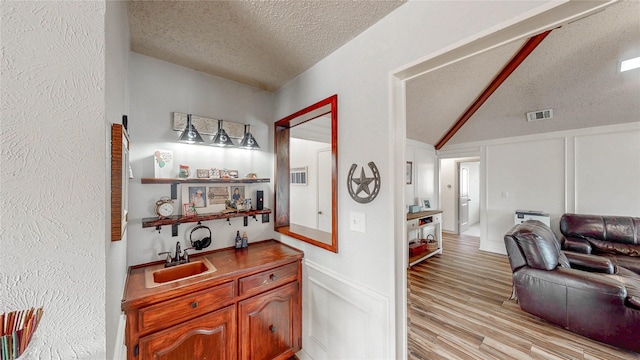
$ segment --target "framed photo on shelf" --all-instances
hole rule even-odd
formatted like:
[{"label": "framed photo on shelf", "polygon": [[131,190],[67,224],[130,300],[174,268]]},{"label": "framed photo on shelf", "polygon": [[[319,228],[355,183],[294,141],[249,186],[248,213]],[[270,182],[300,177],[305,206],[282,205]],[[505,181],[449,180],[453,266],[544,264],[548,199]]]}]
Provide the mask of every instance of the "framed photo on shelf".
[{"label": "framed photo on shelf", "polygon": [[232,187],[231,185],[231,196],[230,200],[231,200],[235,203],[241,202],[244,200],[245,196],[245,188],[246,187],[242,186],[233,185]]},{"label": "framed photo on shelf", "polygon": [[[228,186],[209,186],[205,184],[189,184],[187,187],[188,183],[181,186],[181,195],[182,203],[192,203],[198,214],[206,214],[217,213],[225,209],[224,201],[230,198],[229,190]],[[182,214],[186,216],[186,212]]]},{"label": "framed photo on shelf", "polygon": [[428,210],[426,209],[431,209],[430,200],[431,199],[423,199],[422,202],[423,202],[422,207],[423,205],[423,209]]},{"label": "framed photo on shelf", "polygon": [[195,216],[197,215],[197,211],[193,205],[194,204],[188,203],[184,203],[183,206],[183,215],[186,217],[190,217]]},{"label": "framed photo on shelf", "polygon": [[197,169],[197,178],[202,178],[206,179],[210,177],[209,169]]}]

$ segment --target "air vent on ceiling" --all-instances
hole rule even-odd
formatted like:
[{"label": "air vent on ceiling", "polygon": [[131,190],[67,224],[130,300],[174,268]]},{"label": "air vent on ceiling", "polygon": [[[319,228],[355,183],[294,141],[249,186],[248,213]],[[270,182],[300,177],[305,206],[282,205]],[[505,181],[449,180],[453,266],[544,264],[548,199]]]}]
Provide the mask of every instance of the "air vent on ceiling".
[{"label": "air vent on ceiling", "polygon": [[551,109],[545,109],[547,110],[543,110],[531,112],[526,113],[527,119],[528,122],[534,121],[545,120],[553,118],[553,110]]}]

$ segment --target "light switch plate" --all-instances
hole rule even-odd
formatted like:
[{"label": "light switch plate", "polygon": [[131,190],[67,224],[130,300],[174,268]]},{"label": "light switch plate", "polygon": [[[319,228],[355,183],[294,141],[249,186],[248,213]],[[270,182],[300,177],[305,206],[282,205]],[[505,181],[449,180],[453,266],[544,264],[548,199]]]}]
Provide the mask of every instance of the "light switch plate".
[{"label": "light switch plate", "polygon": [[353,212],[350,212],[349,227],[350,230],[357,232],[365,233],[366,226],[365,221],[366,219],[365,214]]}]

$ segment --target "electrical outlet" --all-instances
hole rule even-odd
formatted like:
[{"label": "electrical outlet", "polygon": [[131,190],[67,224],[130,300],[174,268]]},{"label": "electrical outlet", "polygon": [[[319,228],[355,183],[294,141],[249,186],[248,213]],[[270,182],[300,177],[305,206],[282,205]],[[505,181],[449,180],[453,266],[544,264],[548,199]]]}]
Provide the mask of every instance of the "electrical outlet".
[{"label": "electrical outlet", "polygon": [[262,214],[262,223],[268,223],[269,221],[269,215],[267,212],[266,214]]}]

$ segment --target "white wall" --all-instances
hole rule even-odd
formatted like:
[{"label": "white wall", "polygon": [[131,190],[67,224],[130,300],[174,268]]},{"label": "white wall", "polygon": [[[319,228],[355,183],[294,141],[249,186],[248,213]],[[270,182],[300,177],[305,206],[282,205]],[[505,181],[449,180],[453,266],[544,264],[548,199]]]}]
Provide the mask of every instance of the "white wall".
[{"label": "white wall", "polygon": [[[330,149],[330,144],[314,141],[290,138],[290,167],[293,168],[307,166],[307,185],[294,185],[290,186],[290,221],[291,223],[312,228],[318,228],[318,224],[316,212],[318,205],[318,158],[317,151],[323,149]],[[321,195],[329,196],[332,194],[322,194]]]},{"label": "white wall", "polygon": [[441,155],[467,148],[480,148],[482,152],[481,165],[487,175],[483,187],[485,203],[481,205],[482,228],[481,249],[506,254],[502,237],[514,224],[513,216],[516,209],[542,210],[550,214],[552,227],[558,235],[558,222],[561,215],[566,212],[586,213],[604,215],[640,216],[640,122],[633,123],[542,134],[447,146],[441,150]]},{"label": "white wall", "polygon": [[[107,1],[106,6],[105,37],[105,88],[107,137],[106,141],[108,154],[110,155],[111,123],[121,123],[123,115],[128,114],[129,97],[127,80],[128,72],[129,40],[129,32],[126,3],[117,1]],[[112,359],[115,352],[119,352],[124,344],[116,342],[116,335],[118,331],[121,311],[120,307],[127,271],[127,233],[126,230],[123,239],[115,242],[105,241],[106,247],[106,342],[107,358]],[[106,203],[110,204],[111,199],[110,186],[110,175],[105,178],[106,184]],[[106,239],[110,240],[110,212],[107,211]],[[112,164],[107,160],[107,173],[110,174]]]},{"label": "white wall", "polygon": [[20,359],[102,359],[106,358],[105,339],[105,245],[107,230],[107,162],[110,157],[107,144],[109,120],[105,119],[105,2],[4,2],[0,3],[2,48],[2,84],[0,91],[2,102],[2,133],[0,144],[2,163],[0,170],[0,244],[0,312],[44,306],[44,315],[28,350]]},{"label": "white wall", "polygon": [[[130,53],[129,65],[130,113],[129,120],[131,148],[130,158],[134,177],[130,182],[127,264],[132,265],[158,260],[157,252],[175,250],[175,242],[181,241],[183,250],[189,243],[189,235],[196,223],[180,224],[178,237],[171,237],[171,226],[164,226],[159,234],[154,228],[142,228],[142,218],[155,216],[154,211],[155,203],[161,196],[170,196],[170,185],[141,184],[140,179],[144,177],[154,177],[152,153],[157,149],[173,150],[175,174],[181,164],[189,165],[193,178],[197,168],[224,168],[238,170],[241,177],[252,171],[260,177],[273,178],[273,130],[273,94],[135,53]],[[241,123],[251,124],[251,131],[262,149],[256,150],[232,149],[176,143],[179,133],[172,130],[172,112],[182,112]],[[266,223],[249,218],[249,226],[243,227],[243,218],[232,218],[230,226],[228,222],[220,220],[202,222],[211,228],[213,236],[212,245],[204,251],[231,246],[237,231],[246,231],[250,242],[274,237],[272,222]],[[264,190],[266,208],[272,206],[273,182],[267,183],[245,185],[246,196],[250,194],[253,199],[257,190]],[[174,205],[181,208],[181,189],[178,189],[178,199]],[[205,233],[194,233],[194,240],[202,239]]]},{"label": "white wall", "polygon": [[[331,95],[338,93],[339,156],[338,161],[338,254],[334,254],[283,235],[277,235],[285,242],[302,249],[307,259],[333,271],[348,282],[356,283],[386,299],[389,305],[383,317],[391,321],[369,325],[366,340],[349,344],[351,352],[326,355],[347,357],[365,353],[368,358],[402,358],[406,349],[401,345],[396,349],[396,332],[401,333],[405,330],[396,327],[395,308],[402,309],[404,304],[396,302],[395,293],[406,291],[401,283],[397,284],[394,254],[397,247],[394,207],[404,199],[396,199],[394,188],[399,185],[393,176],[405,166],[394,161],[395,134],[405,130],[396,128],[391,118],[390,97],[390,73],[395,69],[468,38],[543,4],[539,2],[467,2],[462,12],[459,2],[408,2],[279,90],[276,94],[275,118],[281,118]],[[347,194],[345,186],[350,165],[364,166],[371,161],[375,162],[382,176],[380,193],[372,203],[362,204],[353,201]],[[328,330],[337,328],[358,330],[362,328],[356,318],[347,316],[322,319],[321,327]],[[347,225],[350,212],[364,213],[366,217],[366,233],[351,232]],[[303,306],[311,306],[314,302],[305,292]],[[307,328],[303,333],[303,343],[310,341]],[[370,348],[370,343],[383,343],[382,347]],[[380,328],[387,330],[381,333],[372,331]],[[324,355],[316,352],[311,357]]]}]

